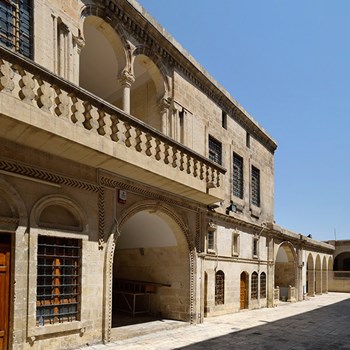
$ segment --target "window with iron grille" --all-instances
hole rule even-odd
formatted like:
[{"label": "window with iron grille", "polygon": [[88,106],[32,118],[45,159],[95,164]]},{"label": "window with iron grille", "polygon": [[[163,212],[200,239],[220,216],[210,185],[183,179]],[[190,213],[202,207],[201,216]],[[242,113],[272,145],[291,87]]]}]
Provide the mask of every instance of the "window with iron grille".
[{"label": "window with iron grille", "polygon": [[37,301],[36,310],[37,325],[42,326],[48,324],[53,324],[72,321],[79,320],[80,308],[80,291],[81,269],[81,240],[38,235],[37,272]]},{"label": "window with iron grille", "polygon": [[239,198],[243,199],[243,158],[234,153],[233,156],[233,176],[232,180],[233,184],[233,195]]},{"label": "window with iron grille", "polygon": [[222,144],[217,140],[211,136],[209,136],[209,159],[221,165],[222,163]]},{"label": "window with iron grille", "polygon": [[251,200],[252,204],[257,206],[260,207],[260,170],[252,166],[251,181],[251,192],[252,190],[251,197],[252,195]]},{"label": "window with iron grille", "polygon": [[257,272],[253,272],[252,276],[251,277],[251,299],[258,299],[258,276]]},{"label": "window with iron grille", "polygon": [[5,46],[29,58],[32,58],[32,0],[0,0],[0,43]]},{"label": "window with iron grille", "polygon": [[266,275],[263,271],[260,275],[260,298],[266,298]]},{"label": "window with iron grille", "polygon": [[217,272],[215,276],[215,305],[220,305],[224,304],[224,293],[225,277],[224,273],[221,270]]}]

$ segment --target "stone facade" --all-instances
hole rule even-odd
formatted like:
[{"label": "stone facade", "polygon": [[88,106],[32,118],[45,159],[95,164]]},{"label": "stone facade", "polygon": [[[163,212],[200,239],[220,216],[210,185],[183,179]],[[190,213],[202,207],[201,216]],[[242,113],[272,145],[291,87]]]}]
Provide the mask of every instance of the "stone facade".
[{"label": "stone facade", "polygon": [[78,1],[31,1],[32,53],[26,58],[15,44],[12,51],[0,45],[0,261],[8,286],[2,291],[8,300],[4,312],[8,317],[1,321],[5,336],[0,339],[1,349],[63,349],[112,340],[124,336],[118,310],[129,306],[131,314],[145,307],[152,316],[180,320],[194,324],[204,322],[206,317],[249,309],[275,306],[282,301],[296,301],[328,291],[328,278],[333,266],[333,246],[283,229],[274,223],[274,154],[277,144],[238,103],[161,27],[134,0]]}]

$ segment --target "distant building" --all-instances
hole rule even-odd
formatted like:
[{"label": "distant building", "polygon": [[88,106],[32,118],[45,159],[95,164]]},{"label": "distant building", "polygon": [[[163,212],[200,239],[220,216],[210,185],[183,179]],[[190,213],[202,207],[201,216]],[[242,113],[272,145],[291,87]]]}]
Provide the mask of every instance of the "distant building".
[{"label": "distant building", "polygon": [[[64,349],[130,336],[122,326],[144,315],[179,320],[194,324],[203,322],[205,317],[248,309],[271,307],[282,301],[301,301],[305,296],[328,292],[328,277],[333,265],[333,246],[286,230],[274,224],[274,155],[277,145],[264,129],[161,27],[133,0],[76,1],[42,0],[0,0],[0,339],[0,349]],[[136,332],[142,326],[135,324]]]}]

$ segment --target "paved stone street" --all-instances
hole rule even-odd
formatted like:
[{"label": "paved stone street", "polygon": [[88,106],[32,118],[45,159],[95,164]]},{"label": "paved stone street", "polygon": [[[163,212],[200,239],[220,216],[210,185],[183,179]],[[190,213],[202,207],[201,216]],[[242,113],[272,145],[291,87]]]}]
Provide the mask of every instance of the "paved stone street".
[{"label": "paved stone street", "polygon": [[291,304],[284,303],[275,308],[269,309],[261,309],[205,319],[205,323],[195,326],[186,326],[170,330],[165,330],[104,345],[97,345],[84,348],[84,350],[112,350],[116,349],[131,350],[156,350],[179,349],[187,350],[212,349],[241,349],[245,350],[262,349],[295,350],[310,349],[314,350],[321,349],[333,350],[340,349],[350,349],[350,294],[342,293],[330,293],[311,298],[305,301]]}]

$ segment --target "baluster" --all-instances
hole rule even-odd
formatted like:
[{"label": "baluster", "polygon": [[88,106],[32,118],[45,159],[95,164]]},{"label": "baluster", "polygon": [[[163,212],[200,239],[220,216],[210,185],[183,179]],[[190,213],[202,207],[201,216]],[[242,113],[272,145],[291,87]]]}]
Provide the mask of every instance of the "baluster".
[{"label": "baluster", "polygon": [[35,89],[35,82],[32,74],[28,72],[22,71],[21,74],[21,78],[19,82],[20,89],[19,94],[20,99],[27,102],[31,103],[35,96],[34,87]]},{"label": "baluster", "polygon": [[172,161],[172,165],[175,169],[178,165],[177,162],[178,158],[177,156],[178,150],[174,147],[172,147],[173,157],[172,155],[173,163]]},{"label": "baluster", "polygon": [[126,147],[130,147],[132,145],[131,138],[132,137],[131,132],[131,128],[132,128],[130,124],[128,122],[124,122],[125,130],[124,134],[125,136],[125,143]]},{"label": "baluster", "polygon": [[87,102],[84,103],[85,107],[85,120],[83,123],[84,127],[89,130],[91,130],[92,129],[97,131],[99,127],[99,123],[98,121],[100,116],[96,107]]},{"label": "baluster", "polygon": [[169,164],[169,150],[170,146],[168,144],[164,144],[164,162],[165,164]]},{"label": "baluster", "polygon": [[50,84],[44,81],[38,79],[39,89],[38,87],[37,93],[38,97],[37,104],[40,109],[50,112],[50,108],[52,107],[53,103],[52,99],[53,95],[53,89]]},{"label": "baluster", "polygon": [[162,159],[161,158],[161,149],[160,144],[161,146],[161,142],[158,138],[155,140],[156,144],[155,153],[156,151],[155,158],[158,160]]},{"label": "baluster", "polygon": [[110,129],[111,127],[111,134],[110,136],[113,141],[118,142],[119,140],[119,130],[118,126],[119,124],[119,120],[117,116],[115,115],[111,115],[110,118],[111,124]]},{"label": "baluster", "polygon": [[193,176],[196,177],[198,176],[198,160],[196,159],[194,159],[193,170]]},{"label": "baluster", "polygon": [[74,124],[78,123],[78,125],[83,125],[84,120],[85,122],[85,117],[84,115],[85,111],[85,107],[82,101],[76,97],[74,96],[72,96],[72,103],[71,112],[72,110],[71,120]]},{"label": "baluster", "polygon": [[64,117],[68,117],[69,113],[69,99],[66,92],[65,91],[61,91],[58,87],[55,88],[56,94],[55,102],[56,104],[55,112],[57,116]]},{"label": "baluster", "polygon": [[146,133],[146,142],[145,144],[146,148],[145,152],[147,156],[151,156],[152,154],[152,136],[148,133]]},{"label": "baluster", "polygon": [[13,81],[14,76],[14,72],[12,68],[8,62],[0,59],[0,91],[4,90],[4,91],[8,92],[12,92],[15,86],[15,84]]},{"label": "baluster", "polygon": [[182,172],[185,168],[184,167],[184,153],[182,150],[180,153],[180,165],[179,167]]},{"label": "baluster", "polygon": [[136,134],[135,141],[135,149],[139,152],[143,151],[142,150],[142,132],[140,128],[136,128],[135,130]]}]

